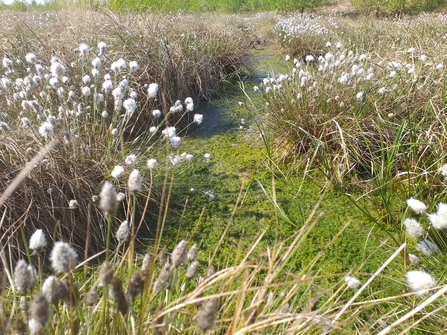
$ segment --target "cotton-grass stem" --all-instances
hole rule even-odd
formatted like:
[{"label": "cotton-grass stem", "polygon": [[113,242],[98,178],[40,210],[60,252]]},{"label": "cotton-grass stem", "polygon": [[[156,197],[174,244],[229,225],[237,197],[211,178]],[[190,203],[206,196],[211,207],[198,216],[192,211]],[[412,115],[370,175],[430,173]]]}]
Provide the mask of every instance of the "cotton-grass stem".
[{"label": "cotton-grass stem", "polygon": [[341,316],[354,301],[369,284],[378,276],[380,272],[382,272],[395,257],[406,247],[406,243],[403,243],[390,257],[368,280],[354,295],[342,309],[334,318],[331,323],[334,324]]},{"label": "cotton-grass stem", "polygon": [[421,304],[387,327],[381,331],[378,335],[384,335],[388,333],[394,328],[414,315],[429,305],[435,300],[446,293],[447,291],[447,285],[444,285],[443,287],[430,297]]},{"label": "cotton-grass stem", "polygon": [[146,213],[150,198],[152,189],[153,181],[153,173],[151,169],[150,171],[150,175],[149,188],[145,204],[144,208],[142,212],[141,218],[137,228],[135,231],[135,234],[138,234],[138,232],[140,229],[145,217],[145,213]]},{"label": "cotton-grass stem", "polygon": [[131,230],[130,241],[128,257],[128,270],[129,278],[131,278],[132,274],[133,265],[133,261],[135,245],[136,232],[135,228],[135,224],[136,204],[136,194],[130,195],[132,199],[132,206],[130,218],[130,226]]},{"label": "cotton-grass stem", "polygon": [[112,219],[112,215],[107,213],[107,222],[106,241],[106,261],[108,261],[110,252],[110,245],[111,231]]},{"label": "cotton-grass stem", "polygon": [[24,230],[22,224],[19,229],[20,229],[21,234],[25,249],[28,260],[28,264],[32,265],[31,256],[29,252],[28,244],[27,241]]},{"label": "cotton-grass stem", "polygon": [[[176,167],[174,166],[172,170],[171,178],[168,192],[167,196],[166,201],[164,201],[168,176],[166,172],[165,179],[163,185],[161,199],[159,214],[157,225],[156,236],[154,250],[154,255],[157,255],[163,233],[164,227],[166,221],[169,205],[171,195],[174,182]],[[164,207],[164,213],[163,210],[163,205]],[[163,215],[161,216],[162,211]]]}]

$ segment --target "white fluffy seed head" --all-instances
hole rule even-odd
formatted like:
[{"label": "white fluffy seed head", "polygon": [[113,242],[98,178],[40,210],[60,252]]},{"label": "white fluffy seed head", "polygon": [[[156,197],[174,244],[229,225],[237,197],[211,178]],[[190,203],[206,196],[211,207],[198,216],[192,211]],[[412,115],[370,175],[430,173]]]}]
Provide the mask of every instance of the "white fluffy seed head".
[{"label": "white fluffy seed head", "polygon": [[432,214],[428,214],[428,217],[433,227],[434,228],[438,230],[446,229],[447,227],[447,219],[442,216],[437,214],[438,213],[434,213]]},{"label": "white fluffy seed head", "polygon": [[150,83],[148,89],[148,97],[151,98],[155,98],[157,95],[159,87],[157,83]]},{"label": "white fluffy seed head", "polygon": [[158,163],[156,159],[152,158],[147,161],[147,165],[150,170],[156,169],[158,167]]},{"label": "white fluffy seed head", "polygon": [[128,165],[135,165],[137,163],[137,159],[138,159],[136,155],[135,154],[131,154],[126,157],[125,162]]},{"label": "white fluffy seed head", "polygon": [[419,252],[420,252],[429,257],[431,257],[438,253],[439,253],[439,248],[434,243],[427,239],[425,239],[415,245],[416,250]]},{"label": "white fluffy seed head", "polygon": [[40,253],[44,251],[47,245],[47,243],[45,235],[42,229],[37,229],[33,234],[30,239],[29,246],[30,249],[37,253]]},{"label": "white fluffy seed head", "polygon": [[195,114],[194,117],[194,122],[199,125],[203,122],[203,115],[201,114]]},{"label": "white fluffy seed head", "polygon": [[116,238],[119,239],[117,240],[121,242],[126,241],[129,235],[129,225],[127,219],[120,224],[120,225],[116,233]]},{"label": "white fluffy seed head", "polygon": [[103,186],[100,195],[100,199],[99,208],[104,211],[106,215],[110,214],[114,214],[118,206],[117,193],[115,188],[114,185],[107,181],[106,181]]},{"label": "white fluffy seed head", "polygon": [[125,170],[122,166],[118,165],[116,166],[115,166],[111,173],[111,176],[114,178],[118,179],[124,176],[125,172]]},{"label": "white fluffy seed head", "polygon": [[426,212],[427,208],[427,206],[422,202],[416,199],[412,198],[409,199],[408,198],[406,202],[408,206],[409,207],[417,214],[421,214]]},{"label": "white fluffy seed head", "polygon": [[33,289],[35,281],[34,275],[32,269],[23,259],[18,261],[14,270],[14,274],[13,278],[14,286],[18,291],[26,292]]},{"label": "white fluffy seed head", "polygon": [[349,287],[353,289],[358,289],[360,288],[362,284],[361,283],[357,278],[350,276],[345,276],[344,279],[346,283],[348,286]]},{"label": "white fluffy seed head", "polygon": [[171,259],[173,266],[177,267],[185,262],[187,258],[187,242],[183,239],[174,249],[171,255]]},{"label": "white fluffy seed head", "polygon": [[129,177],[128,184],[129,192],[133,194],[135,194],[141,191],[143,186],[143,184],[141,176],[139,170],[135,169],[131,172],[131,173]]},{"label": "white fluffy seed head", "polygon": [[405,225],[407,234],[414,238],[414,239],[418,239],[422,238],[425,234],[425,232],[424,228],[420,225],[418,221],[412,218],[406,218],[403,224]]},{"label": "white fluffy seed head", "polygon": [[71,270],[76,266],[76,262],[77,254],[75,250],[66,242],[59,241],[55,243],[55,244],[51,253],[50,258],[53,270],[58,273],[67,273]]},{"label": "white fluffy seed head", "polygon": [[415,270],[416,271],[411,271],[406,274],[406,280],[407,284],[412,290],[416,292],[416,296],[422,296],[435,287],[436,287],[437,283],[435,279],[429,274],[423,271]]}]

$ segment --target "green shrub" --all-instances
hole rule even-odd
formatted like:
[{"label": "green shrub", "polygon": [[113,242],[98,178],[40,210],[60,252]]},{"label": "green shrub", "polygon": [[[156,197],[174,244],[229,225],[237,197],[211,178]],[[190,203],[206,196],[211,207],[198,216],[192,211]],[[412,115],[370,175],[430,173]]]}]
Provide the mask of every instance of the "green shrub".
[{"label": "green shrub", "polygon": [[378,13],[380,12],[390,14],[415,14],[428,11],[432,11],[439,8],[445,4],[445,0],[436,0],[432,1],[426,0],[397,0],[382,0],[378,1],[364,0],[352,0],[350,1],[354,8],[367,11],[369,12],[374,11]]}]

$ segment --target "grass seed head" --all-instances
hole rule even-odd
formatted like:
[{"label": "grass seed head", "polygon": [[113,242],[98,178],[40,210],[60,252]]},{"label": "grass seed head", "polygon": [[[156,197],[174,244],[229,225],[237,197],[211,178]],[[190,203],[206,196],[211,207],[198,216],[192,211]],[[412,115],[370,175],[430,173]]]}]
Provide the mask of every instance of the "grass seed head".
[{"label": "grass seed head", "polygon": [[44,282],[42,286],[42,292],[50,303],[57,306],[60,300],[64,300],[68,301],[69,298],[68,293],[68,288],[65,282],[61,281],[55,276],[49,276]]},{"label": "grass seed head", "polygon": [[142,273],[138,272],[134,274],[130,280],[127,292],[129,296],[131,301],[132,301],[139,295],[143,292],[145,283],[145,279]]},{"label": "grass seed head", "polygon": [[47,244],[47,241],[44,233],[42,229],[37,229],[33,234],[30,239],[29,244],[29,248],[34,251],[34,252],[39,254],[44,252],[46,248]]},{"label": "grass seed head", "polygon": [[213,328],[218,308],[218,303],[216,299],[211,299],[213,300],[209,300],[199,312],[197,318],[197,323],[198,327],[205,331],[210,330]]},{"label": "grass seed head", "polygon": [[100,195],[100,199],[99,208],[104,211],[106,215],[113,215],[116,211],[118,206],[117,193],[115,188],[114,185],[107,181],[103,184],[103,186]]},{"label": "grass seed head", "polygon": [[22,259],[17,262],[14,272],[14,277],[13,279],[15,288],[20,291],[25,292],[31,291],[34,288],[35,280],[32,268]]},{"label": "grass seed head", "polygon": [[415,270],[416,271],[411,271],[406,274],[406,280],[407,284],[410,288],[412,290],[416,292],[416,296],[422,296],[426,294],[430,290],[436,287],[437,283],[435,279],[429,274],[423,271]]},{"label": "grass seed head", "polygon": [[51,311],[49,302],[46,297],[42,292],[38,292],[38,293],[34,295],[33,300],[31,303],[29,311],[30,315],[30,317],[38,322],[43,326],[48,322],[50,315]]},{"label": "grass seed head", "polygon": [[187,243],[185,240],[181,240],[183,241],[179,242],[172,252],[171,257],[172,264],[175,268],[179,266],[185,262],[187,258]]},{"label": "grass seed head", "polygon": [[57,241],[54,246],[51,253],[50,258],[53,270],[57,273],[67,273],[72,270],[73,270],[76,265],[77,261],[77,253],[67,242]]},{"label": "grass seed head", "polygon": [[116,237],[118,241],[123,242],[127,240],[129,236],[129,224],[127,220],[124,220],[120,225],[116,233]]},{"label": "grass seed head", "polygon": [[142,190],[143,186],[143,181],[140,174],[139,170],[135,169],[131,172],[131,173],[128,180],[128,189],[130,193],[135,195],[136,194]]},{"label": "grass seed head", "polygon": [[85,299],[87,305],[90,306],[94,306],[98,301],[98,290],[96,286],[94,286],[90,288],[90,289],[87,293]]}]

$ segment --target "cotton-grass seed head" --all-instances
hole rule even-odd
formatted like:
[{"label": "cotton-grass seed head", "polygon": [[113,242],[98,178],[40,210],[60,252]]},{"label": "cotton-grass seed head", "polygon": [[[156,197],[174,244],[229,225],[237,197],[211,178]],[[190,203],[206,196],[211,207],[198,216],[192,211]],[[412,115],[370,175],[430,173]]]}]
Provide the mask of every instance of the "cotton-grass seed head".
[{"label": "cotton-grass seed head", "polygon": [[120,58],[120,59],[116,61],[111,64],[111,70],[116,73],[120,72],[120,71],[126,67],[126,63],[123,58]]},{"label": "cotton-grass seed head", "polygon": [[98,280],[99,286],[106,286],[111,284],[113,279],[115,276],[113,268],[110,263],[106,262],[105,262],[100,266],[99,276]]},{"label": "cotton-grass seed head", "polygon": [[131,172],[131,173],[128,180],[128,188],[130,193],[135,195],[137,193],[141,191],[143,187],[143,181],[140,174],[139,170],[135,169]]},{"label": "cotton-grass seed head", "polygon": [[59,241],[55,243],[55,244],[50,255],[50,258],[53,270],[57,273],[67,273],[72,270],[73,270],[77,263],[77,254],[75,250],[66,242]]},{"label": "cotton-grass seed head", "polygon": [[59,62],[55,61],[57,62],[52,63],[51,68],[50,66],[50,71],[54,77],[61,79],[65,74],[66,71],[64,66]]},{"label": "cotton-grass seed head", "polygon": [[177,136],[173,136],[175,137],[170,138],[171,145],[175,148],[179,147],[181,143],[181,138]]},{"label": "cotton-grass seed head", "polygon": [[126,194],[122,192],[120,192],[117,194],[117,198],[118,202],[121,202],[125,200],[126,198]]},{"label": "cotton-grass seed head", "polygon": [[166,138],[172,138],[176,136],[176,128],[174,127],[165,127],[167,128],[163,129],[162,133],[165,137]]},{"label": "cotton-grass seed head", "polygon": [[189,266],[186,273],[186,278],[189,280],[193,279],[197,274],[198,266],[199,264],[197,260],[194,260]]},{"label": "cotton-grass seed head", "polygon": [[415,270],[416,271],[411,271],[406,274],[406,281],[411,290],[416,292],[416,296],[422,296],[426,294],[430,290],[436,287],[437,283],[435,279],[429,274],[423,271]]},{"label": "cotton-grass seed head", "polygon": [[8,58],[5,55],[2,61],[2,66],[8,70],[7,72],[12,72],[13,70],[13,64],[12,60]]},{"label": "cotton-grass seed head", "polygon": [[181,157],[177,155],[170,155],[169,157],[171,162],[173,166],[176,166],[180,164],[182,160],[181,161]]},{"label": "cotton-grass seed head", "polygon": [[207,191],[204,193],[207,200],[211,201],[215,199],[215,196],[213,191],[209,190],[210,191]]},{"label": "cotton-grass seed head", "polygon": [[[31,319],[28,320],[28,324],[29,334],[32,335],[41,335],[43,332],[43,325],[39,322],[36,320],[31,318]],[[26,325],[25,328],[25,332],[22,334],[26,334]]]},{"label": "cotton-grass seed head", "polygon": [[171,274],[171,267],[168,261],[163,265],[163,267],[153,285],[153,294],[155,295],[159,293],[168,279]]},{"label": "cotton-grass seed head", "polygon": [[147,161],[147,165],[150,170],[153,170],[157,168],[158,167],[158,163],[156,159],[152,158]]},{"label": "cotton-grass seed head", "polygon": [[84,43],[81,43],[78,48],[78,50],[80,54],[81,57],[84,57],[89,53],[90,49],[88,45]]},{"label": "cotton-grass seed head", "polygon": [[128,155],[125,160],[126,165],[135,165],[137,163],[137,159],[138,159],[136,155],[134,154],[130,154],[132,155]]},{"label": "cotton-grass seed head", "polygon": [[35,64],[37,60],[37,58],[35,54],[33,53],[30,53],[26,54],[25,58],[27,62],[31,64]]},{"label": "cotton-grass seed head", "polygon": [[51,310],[49,302],[46,297],[42,292],[38,292],[38,293],[34,295],[33,300],[30,306],[29,311],[31,319],[35,320],[43,326],[48,322],[50,316]]},{"label": "cotton-grass seed head", "polygon": [[420,264],[420,260],[417,256],[412,254],[408,254],[408,256],[409,260],[412,265],[419,266]]},{"label": "cotton-grass seed head", "polygon": [[344,280],[348,286],[349,287],[353,289],[354,289],[358,290],[362,285],[360,281],[356,278],[351,276],[346,276],[345,275]]},{"label": "cotton-grass seed head", "polygon": [[418,221],[412,218],[406,218],[403,223],[406,228],[406,233],[415,239],[419,239],[425,236],[425,231]]},{"label": "cotton-grass seed head", "polygon": [[154,98],[156,97],[158,92],[159,86],[157,83],[150,83],[148,89],[148,98]]},{"label": "cotton-grass seed head", "polygon": [[132,69],[130,70],[134,72],[138,70],[139,68],[139,66],[137,62],[135,61],[130,61],[129,64],[129,68]]},{"label": "cotton-grass seed head", "polygon": [[98,290],[96,286],[94,286],[90,288],[90,289],[87,293],[85,299],[87,305],[89,306],[93,306],[97,303],[98,299]]},{"label": "cotton-grass seed head", "polygon": [[115,188],[113,184],[107,181],[103,184],[103,185],[102,189],[100,193],[100,197],[99,208],[104,211],[106,215],[110,215],[109,214],[113,215],[116,211],[118,206],[117,193]]},{"label": "cotton-grass seed head", "polygon": [[73,199],[69,201],[69,209],[75,209],[79,207],[79,204],[77,200]]},{"label": "cotton-grass seed head", "polygon": [[39,254],[40,253],[44,252],[47,245],[47,241],[44,233],[42,229],[37,229],[33,234],[30,239],[29,244],[29,248],[34,252]]},{"label": "cotton-grass seed head", "polygon": [[129,284],[127,292],[130,299],[132,301],[139,295],[143,292],[145,283],[145,277],[142,273],[138,272],[136,272],[131,278]]},{"label": "cotton-grass seed head", "polygon": [[46,138],[52,135],[53,134],[53,130],[54,128],[53,124],[47,121],[46,121],[42,123],[38,130],[42,137]]},{"label": "cotton-grass seed head", "polygon": [[152,115],[157,118],[160,118],[162,114],[160,110],[157,109],[152,111]]},{"label": "cotton-grass seed head", "polygon": [[425,239],[415,245],[415,249],[419,252],[420,252],[429,257],[431,257],[440,252],[439,249],[436,244],[435,244],[431,241],[427,239]]},{"label": "cotton-grass seed head", "polygon": [[194,117],[194,122],[199,125],[203,122],[203,115],[201,114],[195,114]]},{"label": "cotton-grass seed head", "polygon": [[97,46],[99,50],[99,56],[105,55],[104,54],[106,50],[107,46],[108,45],[104,42],[100,41]]},{"label": "cotton-grass seed head", "polygon": [[60,301],[69,300],[69,291],[67,285],[64,281],[60,281],[56,276],[49,276],[44,282],[42,286],[42,292],[50,303],[57,306]]},{"label": "cotton-grass seed head", "polygon": [[218,303],[216,299],[213,299],[208,301],[205,305],[199,312],[197,316],[197,323],[198,327],[205,331],[210,330],[213,328],[217,311],[218,309]]},{"label": "cotton-grass seed head", "polygon": [[174,267],[177,267],[182,264],[186,261],[188,252],[187,251],[187,243],[184,239],[182,241],[178,243],[176,247],[174,249],[171,255],[171,260]]},{"label": "cotton-grass seed head", "polygon": [[129,224],[127,220],[124,220],[120,225],[116,233],[116,237],[119,242],[123,242],[128,239],[129,235]]},{"label": "cotton-grass seed head", "polygon": [[188,261],[192,262],[196,260],[197,258],[197,245],[195,244],[188,250],[187,257]]},{"label": "cotton-grass seed head", "polygon": [[125,171],[124,167],[123,167],[119,165],[115,166],[111,173],[111,176],[116,179],[118,179],[124,176],[125,172]]},{"label": "cotton-grass seed head", "polygon": [[144,272],[147,273],[149,271],[152,260],[152,256],[148,253],[146,253],[143,258],[141,269],[143,273]]},{"label": "cotton-grass seed head", "polygon": [[32,290],[34,286],[35,282],[34,274],[32,268],[22,259],[18,261],[14,270],[14,274],[13,278],[14,286],[18,291],[27,292]]},{"label": "cotton-grass seed head", "polygon": [[437,213],[432,213],[434,214],[428,214],[428,217],[433,227],[434,228],[438,230],[446,229],[447,227],[447,218]]},{"label": "cotton-grass seed head", "polygon": [[23,117],[22,119],[21,117],[22,126],[23,128],[28,129],[32,127],[31,122],[27,117]]},{"label": "cotton-grass seed head", "polygon": [[422,214],[426,212],[427,208],[427,206],[422,202],[418,200],[413,198],[409,198],[406,202],[408,206],[416,214]]},{"label": "cotton-grass seed head", "polygon": [[126,99],[123,103],[123,107],[124,107],[126,111],[126,115],[129,117],[132,116],[132,115],[136,108],[137,107],[136,102],[134,99],[130,98],[128,99]]}]

